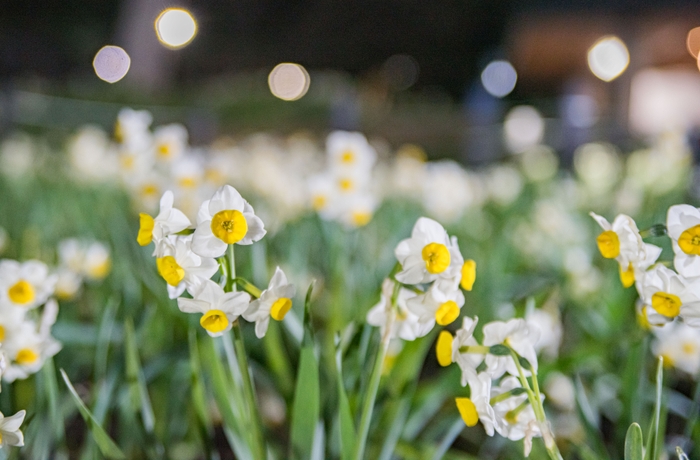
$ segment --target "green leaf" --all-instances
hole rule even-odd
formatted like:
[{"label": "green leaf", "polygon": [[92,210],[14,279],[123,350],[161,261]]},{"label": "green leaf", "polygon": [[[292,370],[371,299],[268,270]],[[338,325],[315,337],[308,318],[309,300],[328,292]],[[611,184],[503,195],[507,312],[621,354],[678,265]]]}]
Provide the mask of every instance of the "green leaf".
[{"label": "green leaf", "polygon": [[640,425],[636,423],[632,423],[629,428],[625,439],[624,456],[624,460],[643,460],[643,437]]},{"label": "green leaf", "polygon": [[489,353],[497,356],[509,356],[511,353],[510,348],[502,344],[497,344],[492,346],[491,346],[489,350]]},{"label": "green leaf", "polygon": [[312,346],[304,346],[301,351],[298,374],[296,384],[292,409],[291,426],[291,447],[292,451],[290,457],[294,459],[307,459],[311,458],[316,427],[320,416],[319,383],[319,374],[318,367]]},{"label": "green leaf", "polygon": [[111,459],[126,459],[125,455],[95,419],[92,414],[82,401],[64,370],[62,368],[60,372],[70,392],[77,407],[86,423],[91,434],[102,454]]},{"label": "green leaf", "polygon": [[140,362],[133,324],[130,318],[125,321],[124,329],[125,331],[125,341],[126,351],[125,355],[127,380],[129,387],[130,400],[134,411],[140,411],[143,425],[148,433],[153,433],[155,425],[155,418]]},{"label": "green leaf", "polygon": [[342,370],[342,349],[339,345],[336,351],[337,384],[338,390],[338,406],[339,404],[338,418],[340,430],[340,444],[341,458],[344,460],[352,458],[353,449],[356,441],[356,433],[354,427],[353,417],[348,398],[343,381]]},{"label": "green leaf", "polygon": [[649,429],[649,434],[645,451],[645,460],[656,460],[658,457],[658,450],[659,428],[661,412],[661,403],[663,384],[663,357],[659,357],[658,360],[656,378],[656,394],[653,419]]}]

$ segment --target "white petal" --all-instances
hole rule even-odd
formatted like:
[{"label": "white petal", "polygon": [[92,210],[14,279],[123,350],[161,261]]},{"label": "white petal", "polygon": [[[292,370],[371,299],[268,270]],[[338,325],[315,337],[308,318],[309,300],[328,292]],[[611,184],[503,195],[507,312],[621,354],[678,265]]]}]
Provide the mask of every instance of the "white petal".
[{"label": "white petal", "polygon": [[211,221],[206,221],[198,225],[193,235],[192,247],[192,251],[203,257],[207,257],[214,258],[222,256],[226,252],[227,244],[213,235],[211,228]]},{"label": "white petal", "polygon": [[257,337],[262,339],[265,335],[269,326],[270,318],[269,316],[266,317],[258,321],[256,321],[255,328],[255,332]]},{"label": "white petal", "polygon": [[208,311],[210,307],[209,303],[204,301],[192,299],[182,298],[178,298],[178,307],[180,311],[187,313],[204,313]]},{"label": "white petal", "polygon": [[215,192],[209,203],[209,211],[212,216],[221,211],[226,210],[236,210],[242,212],[244,209],[245,201],[237,190],[229,185],[224,185]]}]

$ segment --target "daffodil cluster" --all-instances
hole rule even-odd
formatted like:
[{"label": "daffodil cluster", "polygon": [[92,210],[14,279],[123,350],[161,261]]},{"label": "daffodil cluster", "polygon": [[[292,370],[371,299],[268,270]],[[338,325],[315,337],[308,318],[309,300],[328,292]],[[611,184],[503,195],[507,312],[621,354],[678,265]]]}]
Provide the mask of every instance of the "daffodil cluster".
[{"label": "daffodil cluster", "polygon": [[329,220],[337,220],[349,228],[365,226],[370,220],[378,203],[372,188],[372,170],[376,160],[376,152],[362,133],[354,132],[335,131],[329,135],[326,142],[327,162],[327,169],[309,179],[309,186],[312,205],[322,218]]},{"label": "daffodil cluster", "polygon": [[[252,206],[232,186],[224,185],[199,207],[196,223],[192,223],[182,211],[174,207],[174,197],[172,191],[166,191],[161,198],[159,213],[154,217],[144,213],[140,214],[140,226],[136,241],[143,247],[153,243],[158,272],[165,281],[170,298],[177,299],[179,309],[186,313],[200,314],[200,325],[213,337],[220,336],[231,329],[234,322],[241,317],[255,323],[256,335],[261,338],[265,335],[271,318],[281,322],[291,307],[295,289],[288,281],[281,269],[277,269],[267,289],[262,291],[246,281],[240,281],[246,292],[234,290],[235,268],[232,257],[226,258],[227,251],[233,251],[233,244],[250,245],[263,238],[266,233],[262,220],[256,215]],[[218,282],[211,279],[222,270]],[[190,297],[184,297],[185,291]]]},{"label": "daffodil cluster", "polygon": [[111,269],[111,260],[109,247],[102,242],[85,239],[70,238],[60,241],[58,247],[58,254],[59,264],[56,270],[57,277],[55,291],[57,298],[64,300],[70,300],[78,294],[85,281],[98,281],[104,279],[109,273]]},{"label": "daffodil cluster", "polygon": [[51,335],[51,327],[55,323],[59,305],[52,297],[55,293],[57,275],[51,274],[47,265],[42,262],[35,260],[20,262],[3,258],[0,262],[0,349],[5,356],[6,364],[3,375],[4,381],[11,382],[17,379],[24,379],[41,369],[45,360],[55,355],[62,347]]},{"label": "daffodil cluster", "polygon": [[635,286],[639,296],[637,311],[641,324],[648,329],[653,329],[657,337],[654,347],[656,354],[666,356],[666,363],[695,375],[700,367],[700,347],[696,338],[700,322],[700,209],[684,204],[669,207],[665,225],[657,225],[645,232],[650,236],[659,236],[666,234],[670,237],[674,253],[673,269],[657,261],[661,253],[661,248],[645,242],[633,219],[624,215],[617,216],[612,224],[600,216],[590,213],[604,230],[596,239],[602,257],[616,260],[620,267],[620,279],[625,287]]},{"label": "daffodil cluster", "polygon": [[398,263],[396,272],[384,281],[380,301],[367,313],[367,322],[374,326],[381,327],[384,335],[388,330],[390,337],[411,341],[428,334],[436,324],[442,326],[449,325],[457,319],[465,302],[465,297],[460,287],[468,292],[472,289],[476,275],[476,262],[472,260],[465,261],[459,249],[456,237],[449,237],[443,226],[430,218],[422,217],[415,224],[411,237],[400,242],[394,251]]}]

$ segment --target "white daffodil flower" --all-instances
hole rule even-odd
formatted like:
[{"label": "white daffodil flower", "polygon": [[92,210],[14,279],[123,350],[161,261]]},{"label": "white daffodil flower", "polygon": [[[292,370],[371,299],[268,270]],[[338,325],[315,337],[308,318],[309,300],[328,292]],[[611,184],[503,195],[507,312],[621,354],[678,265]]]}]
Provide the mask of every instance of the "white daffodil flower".
[{"label": "white daffodil flower", "polygon": [[334,176],[324,172],[310,177],[308,180],[308,190],[311,207],[325,220],[331,220],[335,219],[341,214],[342,210],[338,206],[337,191],[334,182]]},{"label": "white daffodil flower", "polygon": [[532,309],[525,314],[525,319],[531,326],[535,327],[540,331],[539,338],[534,344],[535,351],[538,353],[542,352],[548,357],[553,358],[557,357],[562,338],[563,331],[558,313],[556,314],[543,309]]},{"label": "white daffodil flower", "polygon": [[[540,333],[539,329],[527,323],[524,319],[516,318],[506,322],[496,321],[486,324],[483,328],[484,336],[483,345],[490,346],[501,344],[507,345],[528,361],[536,372],[538,366],[537,357],[534,346],[539,339]],[[501,356],[489,354],[486,356],[487,372],[494,378],[499,378],[506,372],[515,376],[520,375],[511,355]],[[530,371],[524,370],[525,375],[529,375]]]},{"label": "white daffodil flower", "polygon": [[685,204],[670,207],[667,214],[667,228],[668,234],[672,241],[673,249],[675,254],[674,265],[679,274],[688,278],[700,277],[700,209]]},{"label": "white daffodil flower", "polygon": [[187,148],[188,136],[187,129],[181,124],[162,125],[155,129],[153,135],[153,147],[156,160],[163,162],[169,162],[178,158],[183,155]]},{"label": "white daffodil flower", "polygon": [[147,111],[138,111],[128,108],[123,108],[118,114],[114,132],[115,140],[119,143],[133,151],[139,151],[147,149],[152,144],[152,137],[149,128],[152,122],[152,115]]},{"label": "white daffodil flower", "polygon": [[61,344],[50,335],[50,329],[55,320],[58,307],[55,301],[48,301],[42,315],[41,322],[38,326],[31,320],[25,320],[15,328],[5,328],[5,339],[2,343],[8,364],[3,378],[10,383],[17,379],[24,379],[40,370],[45,360],[57,354],[61,348]]},{"label": "white daffodil flower", "polygon": [[235,292],[225,293],[222,287],[213,281],[206,279],[200,284],[192,299],[178,297],[178,306],[181,311],[187,313],[201,313],[200,324],[210,336],[217,337],[230,330],[233,322],[247,309],[250,299],[249,294],[242,292]]},{"label": "white daffodil flower", "polygon": [[700,372],[700,335],[696,329],[682,322],[675,321],[660,328],[654,328],[655,341],[652,345],[652,350],[656,356],[663,356],[665,365],[672,366],[685,372],[694,377]]},{"label": "white daffodil flower", "polygon": [[499,426],[502,422],[496,414],[490,402],[492,395],[492,380],[490,375],[482,372],[478,374],[470,375],[468,381],[471,393],[469,398],[456,398],[456,403],[461,416],[466,425],[470,427],[475,426],[480,420],[488,436],[493,436],[495,430],[500,430]]},{"label": "white daffodil flower", "polygon": [[358,228],[366,225],[370,222],[378,205],[377,200],[371,193],[366,192],[362,192],[349,197],[345,201],[343,210],[339,217],[339,221],[348,229]]},{"label": "white daffodil flower", "polygon": [[370,171],[376,161],[376,153],[373,147],[370,146],[365,136],[358,132],[334,131],[328,137],[326,143],[327,152],[332,169],[338,171],[346,171],[351,170]]},{"label": "white daffodil flower", "polygon": [[388,324],[391,324],[390,334],[391,338],[400,338],[408,341],[412,341],[429,333],[432,328],[432,325],[419,322],[417,316],[409,311],[405,303],[417,293],[405,288],[400,288],[396,301],[396,305],[392,307],[391,302],[395,284],[391,279],[385,279],[382,285],[382,290],[380,300],[367,314],[367,323],[376,327],[380,327],[381,335],[387,333],[386,329]]},{"label": "white daffodil flower", "polygon": [[43,304],[53,294],[58,276],[49,274],[48,267],[43,262],[32,260],[21,263],[13,260],[0,260],[0,305],[4,304],[27,309],[31,309]]},{"label": "white daffodil flower", "polygon": [[[430,324],[431,330],[435,323],[441,326],[445,326],[450,324],[457,319],[465,302],[464,294],[455,286],[441,286],[439,282],[434,282],[426,293],[419,295],[408,300],[406,304],[408,309],[413,313],[418,316],[418,321],[422,323]],[[449,290],[442,290],[441,287],[447,287]]]},{"label": "white daffodil flower", "polygon": [[156,265],[159,273],[166,282],[169,296],[172,300],[179,297],[186,289],[192,296],[203,280],[208,280],[219,270],[219,264],[214,258],[202,257],[191,251],[192,235],[182,236],[171,235],[163,241],[156,259]]},{"label": "white daffodil flower", "polygon": [[456,331],[454,337],[446,330],[442,330],[439,335],[436,344],[436,352],[438,363],[444,367],[456,361],[462,372],[461,382],[462,386],[466,385],[470,377],[475,377],[477,373],[476,369],[484,359],[484,354],[464,351],[462,347],[475,346],[479,344],[473,336],[474,331],[478,322],[478,316],[473,319],[465,317],[461,328]]},{"label": "white daffodil flower", "polygon": [[[539,437],[541,435],[534,411],[531,405],[529,404],[527,395],[525,393],[508,397],[504,400],[498,402],[493,405],[496,416],[502,421],[495,426],[499,434],[511,440],[516,441],[525,438]],[[519,379],[513,376],[509,376],[501,380],[500,385],[492,389],[492,397],[498,396],[517,388],[522,388]]]},{"label": "white daffodil flower", "polygon": [[155,240],[157,246],[163,238],[186,229],[192,224],[183,212],[173,206],[174,197],[172,191],[166,191],[163,195],[160,201],[160,213],[154,218],[147,214],[143,213],[140,214],[140,227],[137,238],[137,242],[142,246],[146,246]]},{"label": "white daffodil flower", "polygon": [[204,202],[200,208],[197,218],[197,226],[193,237],[192,250],[203,257],[218,257],[224,254],[229,244],[249,245],[261,239],[266,233],[262,220],[256,216],[252,207],[234,188],[228,185],[224,185],[215,192],[211,199]]},{"label": "white daffodil flower", "polygon": [[68,267],[59,267],[56,271],[57,281],[55,287],[55,295],[62,300],[70,300],[76,297],[82,286],[83,282],[83,277]]},{"label": "white daffodil flower", "polygon": [[19,447],[24,446],[24,441],[23,434],[20,429],[26,414],[26,410],[22,410],[9,417],[5,417],[0,411],[0,447],[9,446],[15,446]]},{"label": "white daffodil flower", "polygon": [[411,238],[405,239],[398,244],[395,250],[396,257],[402,267],[402,271],[396,274],[396,280],[406,284],[415,284],[431,282],[439,277],[450,278],[454,276],[452,262],[454,258],[462,258],[458,248],[453,244],[454,240],[451,241],[442,225],[432,219],[420,217],[413,228]]},{"label": "white daffodil flower", "polygon": [[660,255],[661,249],[653,245],[644,243],[634,220],[630,217],[623,214],[618,215],[611,225],[604,217],[591,212],[591,216],[604,230],[596,239],[598,247],[602,256],[609,259],[615,259],[620,265],[620,278],[623,285],[628,288],[634,284],[636,273],[649,267]]},{"label": "white daffodil flower", "polygon": [[104,279],[109,273],[111,269],[111,262],[110,249],[106,244],[96,241],[91,242],[86,242],[87,246],[85,251],[85,255],[82,268],[82,272],[88,279],[97,280]]},{"label": "white daffodil flower", "polygon": [[248,308],[242,315],[247,321],[255,322],[255,331],[258,338],[264,337],[268,328],[269,322],[271,317],[277,321],[282,321],[287,313],[292,308],[292,299],[296,292],[295,286],[287,282],[287,278],[283,271],[278,266],[275,272],[269,283],[268,288],[263,291],[258,299],[251,302]]},{"label": "white daffodil flower", "polygon": [[652,308],[647,310],[647,319],[652,325],[670,321],[679,315],[690,325],[694,327],[700,327],[700,281],[692,283],[663,265],[656,265],[650,270],[646,272],[641,289],[641,296],[645,304]]}]

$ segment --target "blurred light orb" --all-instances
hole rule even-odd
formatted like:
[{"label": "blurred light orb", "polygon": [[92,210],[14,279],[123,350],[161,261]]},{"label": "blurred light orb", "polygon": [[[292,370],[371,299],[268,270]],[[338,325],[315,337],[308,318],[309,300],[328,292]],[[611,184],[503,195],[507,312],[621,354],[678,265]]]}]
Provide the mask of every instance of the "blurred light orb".
[{"label": "blurred light orb", "polygon": [[517,73],[514,67],[508,61],[502,60],[497,60],[489,63],[484,69],[481,74],[481,82],[487,92],[493,96],[500,98],[504,97],[512,92],[515,87],[517,80]]},{"label": "blurred light orb", "polygon": [[688,32],[686,43],[688,51],[694,57],[692,58],[698,59],[700,52],[700,27],[695,27]]},{"label": "blurred light orb", "polygon": [[310,84],[310,76],[304,67],[298,64],[292,63],[281,63],[274,67],[268,77],[268,83],[271,93],[278,98],[287,101],[294,101],[303,97],[308,91]]},{"label": "blurred light orb", "polygon": [[166,46],[174,49],[183,47],[191,42],[197,33],[197,25],[195,19],[188,11],[178,8],[168,8],[161,13],[156,20],[155,26],[159,40]]},{"label": "blurred light orb", "polygon": [[126,75],[129,70],[131,61],[129,56],[123,48],[116,46],[105,46],[96,53],[93,62],[93,67],[97,76],[101,79],[110,83],[114,83],[120,80]]},{"label": "blurred light orb", "polygon": [[563,115],[564,121],[570,126],[583,129],[593,127],[599,119],[599,108],[595,99],[589,95],[581,94],[566,95],[562,101]]},{"label": "blurred light orb", "polygon": [[389,57],[383,64],[381,70],[383,76],[390,87],[397,91],[406,90],[415,84],[419,75],[419,65],[415,58],[406,54],[399,54]]},{"label": "blurred light orb", "polygon": [[607,36],[599,39],[588,51],[588,64],[591,71],[595,76],[604,81],[609,82],[620,76],[625,71],[629,64],[630,60],[629,53],[626,46],[618,37],[612,36]]},{"label": "blurred light orb", "polygon": [[514,153],[520,153],[540,144],[544,136],[545,125],[542,117],[538,111],[532,106],[516,106],[508,112],[505,118],[504,125],[504,135],[507,147]]}]

